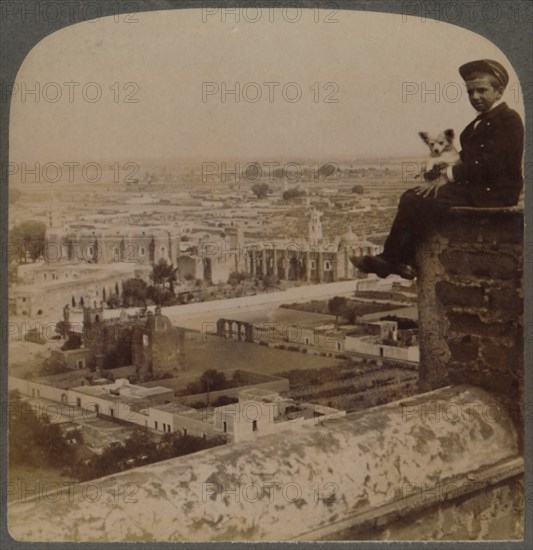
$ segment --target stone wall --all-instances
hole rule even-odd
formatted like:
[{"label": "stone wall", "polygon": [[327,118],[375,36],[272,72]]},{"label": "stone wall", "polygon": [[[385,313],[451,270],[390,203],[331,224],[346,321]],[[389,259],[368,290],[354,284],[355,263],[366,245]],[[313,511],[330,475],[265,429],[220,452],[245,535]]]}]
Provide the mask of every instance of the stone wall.
[{"label": "stone wall", "polygon": [[[322,540],[362,540],[397,541],[401,540],[434,541],[522,540],[524,527],[523,508],[524,491],[523,476],[519,475],[499,482],[494,482],[466,494],[453,495],[454,491],[460,494],[460,487],[456,484],[415,488],[420,509],[410,514],[397,514],[389,523],[377,520],[364,529],[356,526],[323,538]],[[476,481],[467,481],[466,485],[476,486]]]},{"label": "stone wall", "polygon": [[454,208],[445,222],[438,223],[419,249],[417,259],[418,269],[420,343],[421,352],[420,377],[421,389],[426,390],[452,383],[470,383],[488,390],[505,405],[522,430],[523,422],[524,351],[523,346],[523,237],[524,227],[523,212],[517,208],[494,209]]}]

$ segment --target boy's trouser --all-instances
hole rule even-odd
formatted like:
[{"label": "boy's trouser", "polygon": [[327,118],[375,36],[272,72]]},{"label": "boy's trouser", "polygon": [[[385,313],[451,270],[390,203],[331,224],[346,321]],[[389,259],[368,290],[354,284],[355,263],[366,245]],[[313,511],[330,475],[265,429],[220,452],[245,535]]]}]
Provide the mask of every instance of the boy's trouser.
[{"label": "boy's trouser", "polygon": [[401,263],[413,266],[415,265],[415,257],[417,242],[426,234],[433,223],[437,222],[439,218],[445,216],[450,207],[459,206],[474,206],[467,188],[451,182],[440,187],[436,198],[426,198],[419,195],[412,188],[406,191],[401,195],[397,213],[388,237],[384,245],[383,258],[391,264],[396,265]]}]

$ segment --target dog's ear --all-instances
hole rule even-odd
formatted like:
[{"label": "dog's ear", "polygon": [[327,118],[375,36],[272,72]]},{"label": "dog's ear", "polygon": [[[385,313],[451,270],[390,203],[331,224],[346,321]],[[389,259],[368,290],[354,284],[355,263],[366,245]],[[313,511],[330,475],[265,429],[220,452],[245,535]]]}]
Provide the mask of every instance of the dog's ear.
[{"label": "dog's ear", "polygon": [[444,133],[445,137],[450,141],[454,139],[455,135],[455,133],[453,129],[446,129]]},{"label": "dog's ear", "polygon": [[418,134],[421,138],[427,145],[428,142],[429,134],[426,132],[418,132]]}]

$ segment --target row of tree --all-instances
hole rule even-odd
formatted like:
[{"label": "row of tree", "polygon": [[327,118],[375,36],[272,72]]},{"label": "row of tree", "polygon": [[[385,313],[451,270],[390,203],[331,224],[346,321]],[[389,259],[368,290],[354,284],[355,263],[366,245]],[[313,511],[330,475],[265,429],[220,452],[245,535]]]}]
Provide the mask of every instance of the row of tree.
[{"label": "row of tree", "polygon": [[120,472],[124,470],[192,453],[226,443],[226,439],[221,436],[209,439],[176,433],[165,433],[159,441],[154,441],[149,437],[146,429],[140,428],[135,430],[124,443],[114,442],[104,449],[102,453],[87,459],[80,459],[80,451],[84,442],[81,430],[77,429],[64,433],[59,423],[51,423],[48,417],[37,415],[26,401],[22,400],[19,391],[10,391],[9,396],[8,419],[9,449],[9,464],[23,465],[35,468],[45,466],[62,468],[64,472],[80,481],[84,481]]},{"label": "row of tree", "polygon": [[164,434],[158,443],[149,437],[146,429],[141,428],[134,431],[124,443],[114,442],[104,449],[102,453],[87,460],[81,461],[74,465],[70,472],[72,476],[81,481],[93,479],[120,472],[129,469],[193,453],[226,443],[226,439],[221,436],[209,439],[188,435],[183,435],[177,432]]},{"label": "row of tree", "polygon": [[[265,183],[256,183],[251,187],[252,192],[259,198],[264,198],[268,196],[271,192],[269,185]],[[306,195],[306,191],[299,189],[297,186],[296,188],[290,189],[283,192],[282,196],[284,200],[289,200],[295,198],[301,197]],[[352,186],[351,192],[357,194],[363,194],[365,190],[363,185],[357,184]]]},{"label": "row of tree", "polygon": [[46,236],[46,227],[44,223],[30,220],[14,226],[9,232],[9,261],[26,262],[28,257],[34,262],[45,252]]},{"label": "row of tree", "polygon": [[344,297],[339,296],[335,296],[328,301],[327,306],[330,313],[336,317],[336,323],[338,324],[340,316],[351,324],[355,323],[360,312],[360,308],[351,301]]},{"label": "row of tree", "polygon": [[51,423],[48,417],[44,415],[38,415],[22,397],[17,390],[9,392],[8,422],[9,446],[9,463],[37,467],[44,465],[58,467],[67,467],[76,461],[77,449],[83,442],[82,432],[78,430],[66,437],[58,423]]}]

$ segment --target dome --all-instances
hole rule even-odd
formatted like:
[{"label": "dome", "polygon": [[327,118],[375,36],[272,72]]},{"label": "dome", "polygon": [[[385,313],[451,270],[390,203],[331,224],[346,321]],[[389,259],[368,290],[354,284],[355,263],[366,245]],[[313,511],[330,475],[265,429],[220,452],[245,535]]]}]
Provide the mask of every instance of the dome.
[{"label": "dome", "polygon": [[340,237],[339,244],[339,248],[359,245],[361,241],[357,235],[352,231],[352,227],[350,225],[348,231]]},{"label": "dome", "polygon": [[151,312],[149,312],[145,327],[148,329],[153,331],[164,332],[168,331],[172,329],[172,324],[168,317],[164,316],[166,315],[158,314],[155,315]]}]

